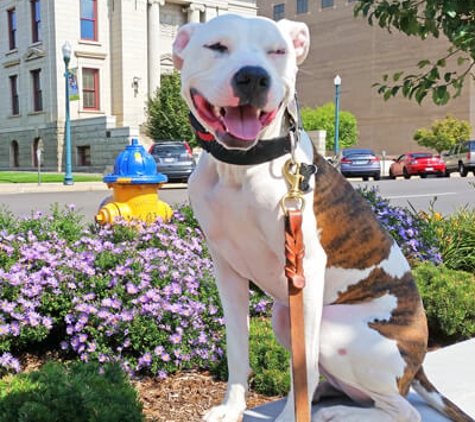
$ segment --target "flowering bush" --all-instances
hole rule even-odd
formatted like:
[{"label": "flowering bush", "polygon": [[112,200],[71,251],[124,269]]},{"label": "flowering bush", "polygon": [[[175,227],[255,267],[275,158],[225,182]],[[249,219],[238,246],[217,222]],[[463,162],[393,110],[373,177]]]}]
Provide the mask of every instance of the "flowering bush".
[{"label": "flowering bush", "polygon": [[[50,216],[39,212],[29,217],[14,218],[7,210],[0,214],[0,368],[19,372],[18,356],[22,351],[37,347],[41,343],[52,349],[57,349],[66,357],[99,362],[118,361],[129,374],[146,373],[164,377],[178,369],[205,368],[223,357],[223,316],[214,280],[213,267],[202,235],[189,207],[184,206],[177,209],[171,222],[165,224],[158,220],[149,225],[138,221],[116,221],[113,226],[86,229],[73,206],[61,211],[54,206]],[[261,291],[251,290],[252,314],[262,314],[269,310],[271,301]]]},{"label": "flowering bush", "polygon": [[411,261],[428,261],[439,264],[443,261],[439,250],[437,246],[437,239],[430,225],[414,211],[406,208],[391,206],[388,200],[381,197],[376,189],[362,188],[357,191],[368,201],[381,224],[385,227],[397,242],[405,255]]},{"label": "flowering bush", "polygon": [[437,240],[437,245],[440,250],[443,261],[446,267],[453,270],[458,270],[470,272],[475,275],[475,210],[465,206],[460,208],[452,214],[444,218],[439,213],[435,212],[432,204],[428,213],[421,213],[421,219],[424,220],[433,232],[434,236]]},{"label": "flowering bush", "polygon": [[50,217],[38,213],[29,218],[21,218],[13,225],[11,218],[3,218],[0,230],[0,364],[6,369],[19,370],[18,361],[12,356],[41,342],[46,342],[66,355],[75,355],[84,361],[119,361],[129,373],[145,371],[164,378],[168,372],[181,368],[206,367],[214,360],[220,359],[223,353],[221,348],[223,319],[213,278],[213,268],[199,229],[187,227],[183,216],[177,212],[171,225],[157,221],[149,226],[139,222],[127,223],[119,220],[113,227],[103,227],[96,233],[82,229],[72,230],[74,209],[68,209],[63,216],[58,211]]}]

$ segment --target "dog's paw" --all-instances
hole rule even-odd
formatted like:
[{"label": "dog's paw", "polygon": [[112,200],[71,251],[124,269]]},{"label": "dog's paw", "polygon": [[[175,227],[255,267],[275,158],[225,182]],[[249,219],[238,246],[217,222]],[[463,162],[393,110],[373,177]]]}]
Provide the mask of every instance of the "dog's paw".
[{"label": "dog's paw", "polygon": [[204,416],[203,421],[208,422],[237,422],[241,421],[245,409],[238,408],[234,406],[222,404],[213,408]]}]

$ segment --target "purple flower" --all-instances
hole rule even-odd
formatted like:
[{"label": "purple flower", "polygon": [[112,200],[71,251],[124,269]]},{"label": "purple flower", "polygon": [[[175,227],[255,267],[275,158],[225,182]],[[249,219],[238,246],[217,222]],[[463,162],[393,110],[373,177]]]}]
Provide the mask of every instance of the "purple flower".
[{"label": "purple flower", "polygon": [[181,342],[182,338],[180,334],[176,333],[170,336],[169,339],[172,344],[177,344]]},{"label": "purple flower", "polygon": [[146,366],[150,366],[150,365],[152,361],[152,355],[149,353],[145,353],[141,358],[140,356],[138,363],[140,368],[141,367]]}]

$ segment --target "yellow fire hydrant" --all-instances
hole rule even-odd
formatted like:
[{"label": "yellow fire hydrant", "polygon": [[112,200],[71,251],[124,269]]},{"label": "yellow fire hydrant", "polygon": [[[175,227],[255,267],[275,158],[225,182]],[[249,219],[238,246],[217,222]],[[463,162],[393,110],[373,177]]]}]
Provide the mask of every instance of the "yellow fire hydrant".
[{"label": "yellow fire hydrant", "polygon": [[109,188],[113,188],[113,196],[105,199],[94,219],[101,225],[113,222],[115,217],[120,216],[127,219],[137,218],[148,223],[154,221],[159,215],[164,221],[168,221],[172,216],[173,212],[170,206],[158,198],[158,191],[163,184],[167,182],[167,177],[163,174],[157,172],[156,163],[153,157],[144,147],[139,144],[137,138],[133,140],[117,158],[114,165],[114,173],[106,175],[103,180]]}]

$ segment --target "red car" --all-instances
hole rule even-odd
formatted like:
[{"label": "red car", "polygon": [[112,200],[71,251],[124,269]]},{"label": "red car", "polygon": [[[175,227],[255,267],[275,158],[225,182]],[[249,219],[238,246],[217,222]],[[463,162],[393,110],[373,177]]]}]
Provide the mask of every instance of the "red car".
[{"label": "red car", "polygon": [[423,178],[430,174],[435,174],[439,177],[445,176],[445,162],[441,157],[429,152],[417,151],[415,152],[408,152],[399,156],[397,160],[390,165],[389,174],[390,178],[394,179],[399,176],[403,176],[405,179],[409,179],[411,176],[418,175]]}]

